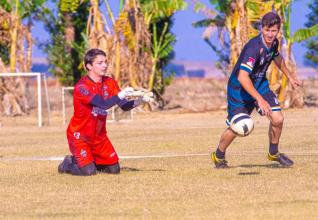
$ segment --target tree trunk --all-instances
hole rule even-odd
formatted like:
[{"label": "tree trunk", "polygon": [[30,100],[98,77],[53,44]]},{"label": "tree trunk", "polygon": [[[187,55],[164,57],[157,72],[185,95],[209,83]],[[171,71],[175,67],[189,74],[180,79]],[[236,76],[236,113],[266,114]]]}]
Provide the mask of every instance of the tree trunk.
[{"label": "tree trunk", "polygon": [[[0,72],[25,72],[30,71],[31,65],[31,59],[32,53],[31,49],[32,45],[32,41],[29,29],[21,24],[17,9],[19,6],[19,2],[20,1],[16,0],[16,10],[11,12],[11,14],[3,11],[1,13],[5,15],[10,19],[10,23],[12,24],[12,28],[9,35],[11,37],[8,39],[0,39],[8,41],[6,43],[10,45],[10,63],[9,68],[5,66],[0,58]],[[28,114],[30,109],[29,103],[26,97],[27,93],[27,84],[25,80],[20,77],[0,77],[0,108],[4,114],[8,116],[12,116]],[[25,44],[27,47],[25,50]]]},{"label": "tree trunk", "polygon": [[245,4],[246,0],[236,0],[236,3],[239,16],[238,24],[237,28],[239,35],[239,42],[237,42],[237,46],[239,51],[242,51],[244,45],[248,42],[249,38],[249,26]]},{"label": "tree trunk", "polygon": [[[279,96],[279,100],[283,102],[284,107],[288,108],[291,107],[299,107],[299,108],[304,106],[304,97],[303,90],[304,89],[300,88],[294,90],[290,84],[289,84],[287,79],[285,75],[283,75],[280,93]],[[291,50],[291,44],[289,40],[287,47],[285,48],[287,56],[286,57],[286,65],[289,69],[292,77],[296,77],[296,63],[293,57]]]},{"label": "tree trunk", "polygon": [[29,105],[26,96],[26,85],[25,81],[21,78],[13,78],[9,77],[5,78],[2,77],[0,80],[0,97],[1,103],[0,101],[1,108],[6,116],[11,116],[24,115],[28,113],[29,113]]},{"label": "tree trunk", "polygon": [[12,16],[13,22],[12,21],[13,25],[11,32],[11,40],[10,57],[10,72],[16,72],[16,60],[17,50],[18,32],[19,20],[17,16],[15,14]]},{"label": "tree trunk", "polygon": [[73,25],[72,18],[70,13],[64,13],[64,17],[66,25],[65,34],[65,40],[67,44],[67,49],[66,47],[67,52],[71,53],[72,48],[71,44],[74,42],[75,36],[75,30]]}]

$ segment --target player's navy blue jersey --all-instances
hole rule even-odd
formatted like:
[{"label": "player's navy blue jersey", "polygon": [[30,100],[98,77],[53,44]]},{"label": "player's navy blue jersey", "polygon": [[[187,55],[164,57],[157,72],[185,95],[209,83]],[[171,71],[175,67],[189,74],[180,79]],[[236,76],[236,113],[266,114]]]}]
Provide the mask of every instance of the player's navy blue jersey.
[{"label": "player's navy blue jersey", "polygon": [[240,105],[251,102],[255,101],[244,89],[238,80],[238,76],[240,69],[244,70],[248,72],[251,80],[256,90],[262,95],[269,91],[269,85],[268,81],[266,77],[266,72],[269,66],[273,59],[279,55],[278,48],[279,44],[277,38],[268,49],[263,41],[261,33],[249,41],[244,47],[241,53],[230,77],[228,84],[228,102],[233,105]]}]

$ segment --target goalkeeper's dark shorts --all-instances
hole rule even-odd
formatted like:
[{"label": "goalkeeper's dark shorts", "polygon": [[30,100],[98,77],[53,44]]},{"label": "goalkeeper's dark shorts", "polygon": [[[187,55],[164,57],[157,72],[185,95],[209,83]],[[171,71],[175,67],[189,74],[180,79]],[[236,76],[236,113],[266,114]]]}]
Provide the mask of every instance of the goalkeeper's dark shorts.
[{"label": "goalkeeper's dark shorts", "polygon": [[[257,103],[256,101],[246,102],[248,103],[240,102],[233,102],[228,101],[228,114],[226,122],[226,123],[229,127],[231,119],[236,115],[240,113],[244,113],[250,115],[255,108],[257,108],[256,109],[260,115],[264,115],[259,108]],[[271,110],[274,111],[281,111],[281,108],[279,104],[278,100],[276,96],[272,91],[269,91],[262,95],[262,96],[269,104],[271,106]]]}]

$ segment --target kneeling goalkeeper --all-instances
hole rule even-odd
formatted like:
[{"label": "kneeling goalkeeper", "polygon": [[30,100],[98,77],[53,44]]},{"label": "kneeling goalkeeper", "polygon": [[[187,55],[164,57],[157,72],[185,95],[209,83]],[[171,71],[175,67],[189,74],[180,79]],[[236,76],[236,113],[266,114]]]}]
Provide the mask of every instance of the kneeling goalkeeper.
[{"label": "kneeling goalkeeper", "polygon": [[105,75],[107,69],[106,54],[104,51],[97,49],[91,49],[85,54],[84,61],[85,68],[89,72],[79,80],[75,86],[73,95],[74,103],[74,114],[67,128],[67,137],[70,151],[72,155],[67,155],[58,167],[58,172],[84,176],[96,174],[97,171],[114,174],[120,173],[120,168],[117,154],[107,135],[106,127],[107,110],[117,104],[123,111],[128,111],[144,102],[148,102],[152,99],[147,96],[142,96],[138,99],[129,101],[125,98],[129,97],[134,92],[133,88],[128,87],[120,91],[118,84],[114,79]]}]

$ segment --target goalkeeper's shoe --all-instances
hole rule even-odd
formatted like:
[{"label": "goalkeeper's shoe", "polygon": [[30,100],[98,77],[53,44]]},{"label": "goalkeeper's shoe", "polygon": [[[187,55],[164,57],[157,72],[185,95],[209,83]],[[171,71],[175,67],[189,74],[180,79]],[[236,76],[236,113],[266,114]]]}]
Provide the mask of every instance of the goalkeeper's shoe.
[{"label": "goalkeeper's shoe", "polygon": [[270,155],[272,154],[268,153],[268,158],[270,161],[274,161],[279,163],[283,166],[288,167],[292,166],[294,162],[285,155],[286,154],[280,153],[279,152],[274,155]]},{"label": "goalkeeper's shoe", "polygon": [[228,163],[225,159],[217,158],[216,153],[217,152],[213,152],[211,155],[211,160],[214,162],[215,166],[217,169],[222,168],[227,168],[230,167],[226,164]]},{"label": "goalkeeper's shoe", "polygon": [[70,155],[66,155],[68,156],[65,156],[64,160],[59,164],[58,168],[58,172],[61,173],[67,173],[69,172],[69,168],[70,166],[73,162],[72,156]]}]

